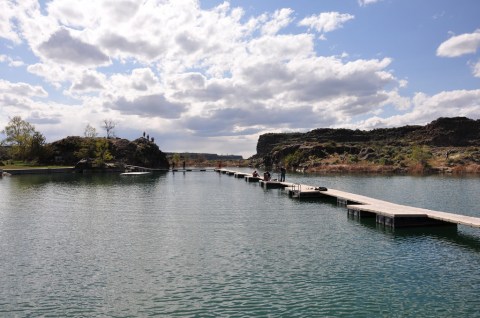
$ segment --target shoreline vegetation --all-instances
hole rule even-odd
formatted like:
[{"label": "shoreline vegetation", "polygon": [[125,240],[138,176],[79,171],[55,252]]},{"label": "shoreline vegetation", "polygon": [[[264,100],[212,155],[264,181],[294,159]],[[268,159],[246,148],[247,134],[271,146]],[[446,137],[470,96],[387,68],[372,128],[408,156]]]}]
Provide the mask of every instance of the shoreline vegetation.
[{"label": "shoreline vegetation", "polygon": [[440,118],[424,126],[410,126],[376,129],[370,131],[322,128],[303,133],[268,133],[259,136],[255,155],[247,159],[234,155],[221,156],[216,154],[162,152],[154,139],[145,134],[132,141],[116,137],[111,130],[115,126],[105,119],[107,137],[98,137],[96,131],[88,125],[84,137],[70,136],[51,143],[45,143],[45,138],[32,125],[15,116],[3,132],[7,137],[0,145],[0,170],[19,169],[57,169],[73,167],[79,172],[85,171],[94,172],[120,171],[128,165],[167,170],[173,168],[180,169],[184,167],[239,167],[268,170],[274,173],[284,167],[291,172],[320,173],[401,174],[480,174],[480,120],[474,120],[463,117]]},{"label": "shoreline vegetation", "polygon": [[[315,163],[310,166],[306,165],[296,168],[287,166],[288,172],[327,174],[370,174],[415,175],[424,175],[441,174],[462,175],[466,174],[471,175],[480,175],[480,164],[470,164],[430,165],[426,166],[419,164],[400,168],[396,166],[366,163],[343,164],[327,163],[320,164]],[[262,164],[258,164],[250,159],[240,159],[236,160],[207,160],[203,161],[193,160],[186,160],[186,168],[224,168],[235,167],[270,170],[274,172],[279,171],[279,167],[266,167]],[[0,170],[6,171],[9,170],[22,170],[76,168],[71,165],[31,165],[27,163],[20,162],[8,163],[3,162],[4,166],[0,165]],[[182,169],[181,163],[174,168],[176,169]]]}]

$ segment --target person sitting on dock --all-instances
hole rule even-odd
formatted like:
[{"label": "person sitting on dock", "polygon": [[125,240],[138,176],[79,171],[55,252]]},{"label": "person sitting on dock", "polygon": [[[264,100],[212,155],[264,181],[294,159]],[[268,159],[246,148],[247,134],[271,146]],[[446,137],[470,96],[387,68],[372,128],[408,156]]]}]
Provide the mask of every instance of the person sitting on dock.
[{"label": "person sitting on dock", "polygon": [[270,171],[266,171],[264,174],[264,181],[269,181],[271,176],[269,172]]},{"label": "person sitting on dock", "polygon": [[252,173],[252,177],[259,177],[259,175],[257,171],[256,170]]}]

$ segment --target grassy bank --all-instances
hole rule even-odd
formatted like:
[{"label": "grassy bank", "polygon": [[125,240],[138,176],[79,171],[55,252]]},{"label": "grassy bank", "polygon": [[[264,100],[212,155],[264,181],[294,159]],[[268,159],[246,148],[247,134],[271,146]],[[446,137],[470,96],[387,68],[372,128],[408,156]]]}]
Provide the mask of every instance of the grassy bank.
[{"label": "grassy bank", "polygon": [[5,161],[0,163],[0,169],[6,170],[19,169],[44,169],[51,168],[49,169],[65,168],[69,168],[72,166],[51,165],[41,165],[35,164],[16,161]]}]

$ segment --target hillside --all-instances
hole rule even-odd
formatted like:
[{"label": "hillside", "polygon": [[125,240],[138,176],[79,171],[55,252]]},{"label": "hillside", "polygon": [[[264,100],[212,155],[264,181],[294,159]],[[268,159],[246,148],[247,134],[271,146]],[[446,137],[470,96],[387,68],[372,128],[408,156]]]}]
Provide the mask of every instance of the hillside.
[{"label": "hillside", "polygon": [[386,128],[367,131],[361,130],[320,128],[304,133],[269,133],[260,136],[257,145],[257,153],[252,159],[256,165],[262,165],[266,167],[273,167],[284,165],[291,169],[296,169],[312,171],[356,171],[421,172],[480,172],[480,120],[474,120],[463,117],[440,118],[424,126],[407,126],[396,128]]}]

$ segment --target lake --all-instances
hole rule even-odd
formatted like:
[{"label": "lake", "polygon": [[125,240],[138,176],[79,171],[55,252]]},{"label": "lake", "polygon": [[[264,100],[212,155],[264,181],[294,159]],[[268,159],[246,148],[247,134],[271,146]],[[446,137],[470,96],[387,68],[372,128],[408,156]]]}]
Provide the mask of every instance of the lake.
[{"label": "lake", "polygon": [[[256,184],[215,172],[169,172],[145,176],[95,175],[68,174],[17,176],[0,179],[0,317],[83,317],[87,316],[118,317],[158,316],[165,317],[478,317],[480,308],[480,229],[466,227],[393,230],[376,225],[374,220],[358,221],[348,216],[345,208],[317,200],[303,201],[293,200],[280,189],[265,190]],[[480,217],[480,178],[443,176],[415,177],[407,176],[311,175],[287,174],[287,181],[338,189],[403,204]]]}]

